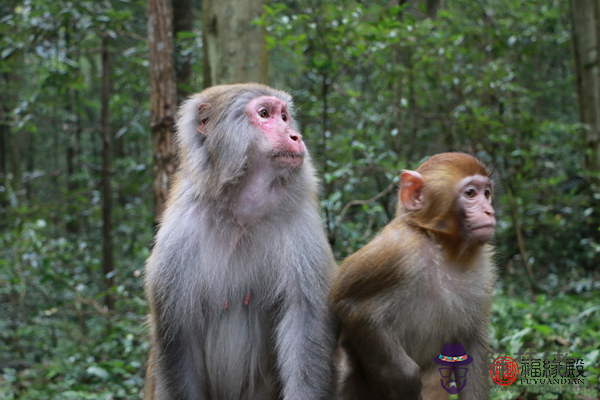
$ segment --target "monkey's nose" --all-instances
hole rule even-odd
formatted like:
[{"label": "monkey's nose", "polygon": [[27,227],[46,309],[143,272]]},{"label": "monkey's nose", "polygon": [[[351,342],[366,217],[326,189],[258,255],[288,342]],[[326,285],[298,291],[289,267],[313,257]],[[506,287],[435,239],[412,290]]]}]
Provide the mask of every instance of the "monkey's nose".
[{"label": "monkey's nose", "polygon": [[298,133],[294,132],[295,133],[291,133],[289,136],[291,140],[296,142],[297,141],[301,140],[302,136]]},{"label": "monkey's nose", "polygon": [[489,216],[494,217],[495,213],[495,211],[493,207],[489,202],[485,201],[483,204],[484,212]]}]

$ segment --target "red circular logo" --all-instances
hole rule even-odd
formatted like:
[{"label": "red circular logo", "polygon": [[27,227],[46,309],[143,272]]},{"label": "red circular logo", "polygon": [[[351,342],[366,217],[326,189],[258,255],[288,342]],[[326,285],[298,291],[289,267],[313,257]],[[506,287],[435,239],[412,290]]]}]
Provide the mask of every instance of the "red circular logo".
[{"label": "red circular logo", "polygon": [[510,385],[516,381],[519,375],[519,368],[518,363],[509,357],[498,357],[492,364],[490,370],[490,374],[493,380],[498,384],[504,386]]}]

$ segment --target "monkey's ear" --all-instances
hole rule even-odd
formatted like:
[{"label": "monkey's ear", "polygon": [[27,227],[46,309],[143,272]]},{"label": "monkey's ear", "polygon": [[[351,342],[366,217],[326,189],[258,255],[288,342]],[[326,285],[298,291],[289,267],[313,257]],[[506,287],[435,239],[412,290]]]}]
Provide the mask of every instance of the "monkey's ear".
[{"label": "monkey's ear", "polygon": [[205,103],[203,103],[198,106],[198,114],[200,123],[197,127],[197,131],[201,134],[205,136],[207,135],[206,126],[206,125],[208,121],[208,112],[209,104]]},{"label": "monkey's ear", "polygon": [[423,195],[422,191],[424,183],[423,177],[419,172],[406,170],[401,173],[400,200],[406,209],[410,211],[415,211],[420,210],[423,206]]}]

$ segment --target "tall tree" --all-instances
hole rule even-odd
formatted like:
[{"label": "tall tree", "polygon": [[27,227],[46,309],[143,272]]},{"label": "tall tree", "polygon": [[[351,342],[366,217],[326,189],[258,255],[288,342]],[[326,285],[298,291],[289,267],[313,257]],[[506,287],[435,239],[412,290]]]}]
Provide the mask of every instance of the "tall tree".
[{"label": "tall tree", "polygon": [[206,87],[218,84],[248,82],[268,83],[268,55],[264,35],[264,29],[252,22],[262,16],[265,0],[203,0],[203,16],[204,86]]},{"label": "tall tree", "polygon": [[174,126],[177,103],[177,89],[174,63],[173,42],[173,10],[171,0],[148,0],[148,33],[151,91],[151,127],[153,143],[154,164],[153,171],[154,204],[155,208],[154,217],[155,223],[159,223],[168,195],[170,179],[176,168],[176,153],[174,139]]},{"label": "tall tree", "polygon": [[[8,165],[7,161],[8,157],[7,146],[7,140],[10,134],[10,128],[6,120],[6,111],[0,98],[0,186],[8,187]],[[6,190],[3,190],[0,194],[0,218],[5,221],[4,215],[5,207],[9,205]],[[0,223],[0,228],[2,228],[4,224]]]},{"label": "tall tree", "polygon": [[109,61],[109,37],[105,34],[102,40],[101,54],[102,60],[101,121],[103,145],[102,160],[103,158],[102,175],[103,199],[103,271],[105,278],[105,287],[106,291],[105,300],[105,304],[109,310],[114,310],[114,299],[110,292],[110,290],[113,285],[113,269],[112,230],[112,197],[111,174],[112,144],[109,123],[109,105],[110,83],[109,76],[110,72]]},{"label": "tall tree", "polygon": [[577,72],[577,87],[580,109],[580,120],[589,126],[585,138],[587,153],[586,162],[588,169],[593,172],[600,172],[600,6],[598,0],[571,0],[570,4],[571,8],[576,68]]},{"label": "tall tree", "polygon": [[[178,33],[183,32],[191,32],[193,28],[194,18],[194,0],[173,0],[173,22],[174,38],[177,38]],[[192,67],[190,59],[190,56],[180,57],[175,56],[176,66],[177,91],[179,99],[186,97],[190,94],[189,85],[189,81],[192,74]]]}]

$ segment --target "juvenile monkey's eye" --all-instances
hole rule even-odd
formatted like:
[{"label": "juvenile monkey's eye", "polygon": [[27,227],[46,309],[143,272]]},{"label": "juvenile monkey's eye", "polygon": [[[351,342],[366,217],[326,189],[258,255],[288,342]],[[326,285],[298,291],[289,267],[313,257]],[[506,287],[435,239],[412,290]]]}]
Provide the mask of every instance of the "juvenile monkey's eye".
[{"label": "juvenile monkey's eye", "polygon": [[282,119],[284,122],[287,121],[288,118],[286,113],[282,113]]},{"label": "juvenile monkey's eye", "polygon": [[259,113],[259,115],[263,118],[269,118],[269,113],[266,109],[262,108],[264,109],[260,109],[258,113]]},{"label": "juvenile monkey's eye", "polygon": [[491,191],[488,189],[486,189],[484,193],[486,199],[490,199],[491,197]]},{"label": "juvenile monkey's eye", "polygon": [[469,198],[474,198],[476,194],[476,192],[475,190],[471,188],[472,189],[468,189],[465,191],[465,195]]}]

